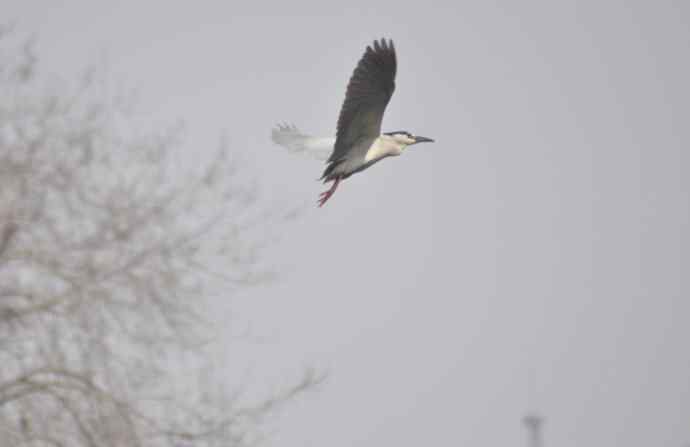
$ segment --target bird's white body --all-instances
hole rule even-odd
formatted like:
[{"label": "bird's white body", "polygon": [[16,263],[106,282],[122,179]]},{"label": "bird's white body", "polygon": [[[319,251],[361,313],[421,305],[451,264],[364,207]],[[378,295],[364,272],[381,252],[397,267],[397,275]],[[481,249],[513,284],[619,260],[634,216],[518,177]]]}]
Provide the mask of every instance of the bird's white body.
[{"label": "bird's white body", "polygon": [[414,140],[404,135],[389,135],[383,134],[374,141],[366,153],[364,161],[366,163],[374,162],[389,156],[399,156],[407,146],[414,143]]},{"label": "bird's white body", "polygon": [[369,139],[361,142],[358,144],[365,147],[361,150],[353,150],[351,156],[336,164],[332,170],[333,174],[338,175],[348,176],[361,171],[371,166],[382,159],[392,156],[399,156],[409,144],[411,144],[415,141],[404,135],[393,135],[383,134],[373,140]]}]

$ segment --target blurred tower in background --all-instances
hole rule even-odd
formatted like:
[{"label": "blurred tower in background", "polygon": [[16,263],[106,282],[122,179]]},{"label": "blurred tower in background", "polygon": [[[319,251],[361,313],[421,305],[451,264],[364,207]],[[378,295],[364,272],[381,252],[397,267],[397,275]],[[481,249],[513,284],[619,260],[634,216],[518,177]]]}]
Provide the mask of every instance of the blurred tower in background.
[{"label": "blurred tower in background", "polygon": [[528,447],[543,447],[541,428],[543,423],[543,419],[539,416],[535,414],[527,414],[523,419],[523,424],[527,427],[528,433]]}]

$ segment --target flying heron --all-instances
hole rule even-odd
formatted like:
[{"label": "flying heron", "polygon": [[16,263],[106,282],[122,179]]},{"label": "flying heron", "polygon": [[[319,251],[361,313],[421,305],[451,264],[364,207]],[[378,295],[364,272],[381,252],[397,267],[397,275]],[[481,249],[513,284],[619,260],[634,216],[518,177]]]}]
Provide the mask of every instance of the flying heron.
[{"label": "flying heron", "polygon": [[302,134],[294,126],[286,125],[278,126],[272,133],[273,141],[295,152],[308,152],[320,158],[324,148],[333,149],[326,162],[327,166],[320,179],[325,183],[333,182],[331,187],[320,195],[318,202],[319,207],[323,206],[334,193],[341,181],[389,156],[398,156],[409,146],[424,142],[434,142],[431,138],[416,136],[406,131],[400,131],[381,133],[381,123],[385,109],[395,89],[395,79],[397,68],[396,54],[392,40],[381,39],[366,48],[349,81],[344,102],[338,120],[336,138],[317,138]]}]

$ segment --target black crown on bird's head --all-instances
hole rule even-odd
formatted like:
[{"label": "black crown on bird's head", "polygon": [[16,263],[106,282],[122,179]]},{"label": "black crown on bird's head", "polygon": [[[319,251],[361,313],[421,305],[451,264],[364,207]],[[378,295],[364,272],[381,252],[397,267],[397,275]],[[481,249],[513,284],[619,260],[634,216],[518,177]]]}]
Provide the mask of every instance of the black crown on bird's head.
[{"label": "black crown on bird's head", "polygon": [[399,131],[387,132],[383,134],[390,136],[397,135],[403,135],[411,138],[412,136],[412,134],[411,133],[407,131],[401,130],[402,131]]}]

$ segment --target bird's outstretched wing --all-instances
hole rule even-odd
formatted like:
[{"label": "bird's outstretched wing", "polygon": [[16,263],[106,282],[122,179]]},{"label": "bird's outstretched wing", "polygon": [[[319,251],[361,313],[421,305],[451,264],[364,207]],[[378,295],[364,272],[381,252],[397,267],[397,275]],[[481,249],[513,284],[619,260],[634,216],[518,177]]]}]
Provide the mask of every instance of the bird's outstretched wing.
[{"label": "bird's outstretched wing", "polygon": [[349,81],[344,102],[339,115],[336,140],[334,150],[327,161],[336,163],[346,157],[347,151],[360,141],[368,138],[375,139],[381,134],[381,123],[385,109],[395,89],[395,79],[397,68],[397,63],[395,50],[392,40],[381,39],[368,46],[353,73]]},{"label": "bird's outstretched wing", "polygon": [[298,128],[291,124],[278,124],[272,131],[271,137],[274,143],[286,148],[289,152],[296,153],[302,153],[318,160],[326,160],[333,150],[335,142],[335,137],[315,137],[301,133]]}]

